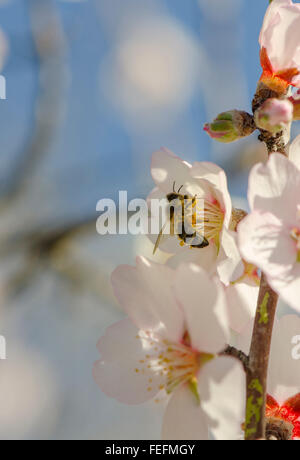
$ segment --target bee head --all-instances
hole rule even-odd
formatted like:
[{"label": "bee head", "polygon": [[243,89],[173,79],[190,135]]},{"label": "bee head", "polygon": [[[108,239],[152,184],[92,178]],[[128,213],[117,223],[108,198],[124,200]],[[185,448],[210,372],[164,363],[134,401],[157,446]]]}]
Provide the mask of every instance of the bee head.
[{"label": "bee head", "polygon": [[180,194],[175,192],[172,192],[167,195],[167,199],[169,202],[170,204],[173,201],[180,199],[181,195]]},{"label": "bee head", "polygon": [[175,200],[181,199],[184,196],[180,194],[180,192],[183,187],[183,185],[179,188],[177,192],[176,193],[175,185],[175,181],[173,184],[173,192],[172,192],[167,195],[167,199],[170,203]]}]

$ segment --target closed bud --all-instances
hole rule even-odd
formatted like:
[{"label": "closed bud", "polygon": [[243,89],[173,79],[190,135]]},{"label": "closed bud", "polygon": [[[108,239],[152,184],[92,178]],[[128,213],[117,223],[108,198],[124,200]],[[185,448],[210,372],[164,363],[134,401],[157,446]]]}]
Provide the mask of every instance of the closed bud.
[{"label": "closed bud", "polygon": [[300,90],[299,90],[289,99],[293,105],[293,119],[296,120],[300,120]]},{"label": "closed bud", "polygon": [[255,112],[255,122],[258,128],[271,133],[274,134],[278,133],[282,131],[292,122],[293,118],[293,105],[290,100],[283,100],[272,98],[265,101],[259,109]]},{"label": "closed bud", "polygon": [[208,134],[212,138],[220,142],[224,143],[228,143],[233,142],[251,134],[256,129],[254,123],[253,117],[250,115],[248,113],[236,110],[232,110],[227,112],[222,113],[211,123],[205,124],[204,129]]}]

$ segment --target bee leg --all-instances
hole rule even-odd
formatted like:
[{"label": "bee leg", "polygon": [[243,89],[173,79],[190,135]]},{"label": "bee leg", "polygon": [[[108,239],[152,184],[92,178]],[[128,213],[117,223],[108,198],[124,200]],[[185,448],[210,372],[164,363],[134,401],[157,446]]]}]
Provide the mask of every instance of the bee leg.
[{"label": "bee leg", "polygon": [[209,242],[205,239],[202,243],[194,245],[191,245],[191,248],[203,249],[204,248],[208,246],[209,246]]},{"label": "bee leg", "polygon": [[194,239],[194,240],[190,246],[192,248],[202,249],[208,246],[209,246],[209,241],[204,237],[197,235]]}]

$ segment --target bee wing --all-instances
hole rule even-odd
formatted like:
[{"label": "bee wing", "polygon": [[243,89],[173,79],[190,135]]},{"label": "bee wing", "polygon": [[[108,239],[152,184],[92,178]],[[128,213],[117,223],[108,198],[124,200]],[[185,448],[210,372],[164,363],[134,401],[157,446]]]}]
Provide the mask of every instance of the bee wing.
[{"label": "bee wing", "polygon": [[168,224],[169,226],[169,222],[167,221],[161,229],[156,241],[153,251],[153,255],[154,255],[159,247],[160,244],[164,236],[164,234],[163,234],[165,229]]}]

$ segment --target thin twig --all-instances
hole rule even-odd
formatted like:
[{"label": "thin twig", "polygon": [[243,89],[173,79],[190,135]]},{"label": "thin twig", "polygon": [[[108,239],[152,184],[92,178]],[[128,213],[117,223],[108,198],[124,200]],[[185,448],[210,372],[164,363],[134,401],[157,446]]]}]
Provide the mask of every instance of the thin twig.
[{"label": "thin twig", "polygon": [[230,346],[229,346],[219,355],[222,356],[230,356],[239,360],[243,366],[246,373],[247,371],[248,373],[249,361],[249,357],[243,352],[239,350],[234,347]]},{"label": "thin twig", "polygon": [[[266,276],[262,272],[255,320],[249,357],[249,365],[247,371],[247,394],[246,407],[245,440],[253,440],[266,439],[266,411],[267,389],[267,381],[271,346],[274,322],[278,303],[278,294],[274,292],[268,283]],[[265,143],[269,155],[275,152],[277,152],[287,156],[287,148],[290,138],[290,125],[287,129],[276,135],[261,130],[259,140]],[[253,115],[267,99],[288,96],[288,92],[284,95],[280,95],[267,87],[264,83],[260,81],[252,103]]]}]

